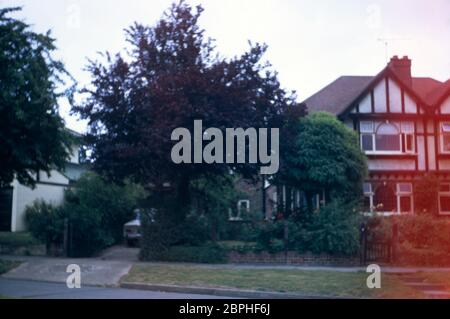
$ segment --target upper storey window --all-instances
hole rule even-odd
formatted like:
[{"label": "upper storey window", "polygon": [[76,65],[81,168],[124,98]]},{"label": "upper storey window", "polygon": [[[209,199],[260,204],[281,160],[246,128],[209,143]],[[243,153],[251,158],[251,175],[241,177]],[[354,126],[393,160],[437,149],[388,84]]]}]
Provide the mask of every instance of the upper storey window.
[{"label": "upper storey window", "polygon": [[450,122],[443,122],[445,123],[441,123],[441,134],[440,138],[441,142],[441,152],[444,153],[450,153]]},{"label": "upper storey window", "polygon": [[395,123],[386,121],[386,122],[363,121],[360,124],[361,148],[368,154],[391,154],[414,153],[414,126],[412,122],[402,122]]}]

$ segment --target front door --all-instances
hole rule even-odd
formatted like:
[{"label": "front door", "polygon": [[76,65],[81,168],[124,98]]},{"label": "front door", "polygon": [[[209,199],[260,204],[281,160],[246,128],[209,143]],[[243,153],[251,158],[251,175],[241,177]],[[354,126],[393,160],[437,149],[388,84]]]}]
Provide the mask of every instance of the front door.
[{"label": "front door", "polygon": [[0,231],[11,231],[11,227],[12,207],[12,201],[13,189],[11,188],[0,188]]}]

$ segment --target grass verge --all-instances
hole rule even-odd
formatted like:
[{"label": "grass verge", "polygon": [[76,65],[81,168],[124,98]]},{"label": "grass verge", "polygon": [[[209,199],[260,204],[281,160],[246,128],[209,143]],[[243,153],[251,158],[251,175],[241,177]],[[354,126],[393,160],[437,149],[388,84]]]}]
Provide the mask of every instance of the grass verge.
[{"label": "grass verge", "polygon": [[20,265],[20,262],[4,260],[0,260],[0,275],[7,272]]},{"label": "grass verge", "polygon": [[12,247],[25,247],[37,245],[41,244],[41,242],[33,237],[30,233],[24,232],[15,233],[9,232],[0,232],[0,245],[2,245]]},{"label": "grass verge", "polygon": [[395,275],[382,274],[382,289],[368,289],[366,283],[368,274],[363,272],[318,271],[306,270],[278,269],[245,269],[212,267],[192,265],[135,265],[127,276],[123,277],[122,282],[133,282],[154,284],[217,288],[231,288],[255,290],[259,291],[286,292],[328,297],[382,298],[421,298],[423,295],[402,283]]}]

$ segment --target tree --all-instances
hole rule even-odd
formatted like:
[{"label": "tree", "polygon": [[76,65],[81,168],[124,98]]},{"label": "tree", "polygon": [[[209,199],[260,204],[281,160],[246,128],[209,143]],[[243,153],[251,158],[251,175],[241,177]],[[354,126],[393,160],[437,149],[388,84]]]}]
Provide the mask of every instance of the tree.
[{"label": "tree", "polygon": [[277,182],[305,191],[309,195],[325,192],[327,200],[350,200],[359,199],[362,194],[362,184],[367,172],[366,158],[360,149],[356,133],[347,127],[331,114],[323,113],[315,113],[299,120],[296,124],[291,123],[290,131],[294,138],[281,144],[281,155],[282,163]]},{"label": "tree", "polygon": [[33,173],[41,170],[49,173],[52,168],[62,168],[69,154],[70,140],[69,133],[65,131],[63,119],[59,116],[57,100],[63,93],[56,92],[56,86],[63,83],[63,77],[68,75],[61,62],[53,60],[50,53],[55,50],[54,41],[49,34],[40,34],[32,32],[27,24],[7,15],[20,10],[20,8],[0,9],[0,160],[0,187],[9,185],[15,177],[23,184],[34,186]]},{"label": "tree", "polygon": [[92,61],[88,67],[93,79],[90,87],[82,91],[87,95],[85,102],[73,109],[88,121],[90,132],[88,139],[93,150],[92,156],[95,169],[112,179],[121,180],[128,177],[146,186],[161,190],[163,184],[170,182],[180,207],[181,219],[189,207],[189,187],[191,181],[207,176],[223,176],[234,170],[246,177],[255,177],[258,168],[254,165],[196,164],[173,164],[170,155],[174,143],[171,139],[172,130],[182,127],[193,131],[194,120],[202,120],[205,127],[215,127],[220,129],[240,127],[281,127],[286,108],[295,107],[295,96],[281,89],[276,73],[269,70],[271,65],[261,62],[266,49],[265,45],[250,45],[249,51],[232,59],[221,58],[215,52],[213,41],[204,37],[204,30],[199,27],[198,20],[203,10],[201,6],[194,8],[182,1],[169,9],[155,27],[149,27],[136,23],[126,31],[128,44],[132,47],[126,59],[118,54],[113,58],[109,53],[104,54],[105,62]]}]

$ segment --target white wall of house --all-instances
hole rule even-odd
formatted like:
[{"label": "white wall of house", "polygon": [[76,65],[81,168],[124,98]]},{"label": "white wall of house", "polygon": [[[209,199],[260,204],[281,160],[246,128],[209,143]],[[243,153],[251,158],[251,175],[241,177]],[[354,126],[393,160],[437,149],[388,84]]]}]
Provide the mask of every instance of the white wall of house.
[{"label": "white wall of house", "polygon": [[20,184],[16,179],[13,183],[13,202],[12,209],[11,232],[17,232],[26,230],[25,215],[26,206],[33,204],[34,201],[41,200],[57,205],[62,203],[64,196],[64,190],[69,186],[69,180],[57,171],[52,171],[50,178],[44,173],[40,173],[40,181],[34,189]]},{"label": "white wall of house", "polygon": [[442,104],[440,108],[441,108],[441,113],[446,114],[450,114],[450,95]]}]

